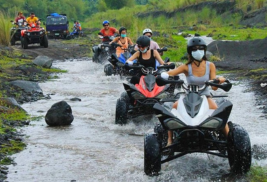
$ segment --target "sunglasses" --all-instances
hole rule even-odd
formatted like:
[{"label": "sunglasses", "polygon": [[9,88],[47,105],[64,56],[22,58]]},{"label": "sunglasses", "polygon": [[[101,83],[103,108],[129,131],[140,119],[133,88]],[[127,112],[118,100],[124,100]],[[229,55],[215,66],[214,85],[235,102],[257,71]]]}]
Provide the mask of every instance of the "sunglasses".
[{"label": "sunglasses", "polygon": [[110,26],[108,25],[102,25],[105,26]]},{"label": "sunglasses", "polygon": [[146,36],[150,38],[152,37],[150,36]]},{"label": "sunglasses", "polygon": [[197,47],[192,47],[192,49],[190,50],[194,51],[201,50],[205,50],[205,47],[203,46],[199,46]]},{"label": "sunglasses", "polygon": [[144,48],[148,46],[143,46],[139,45],[136,47],[140,48]]}]

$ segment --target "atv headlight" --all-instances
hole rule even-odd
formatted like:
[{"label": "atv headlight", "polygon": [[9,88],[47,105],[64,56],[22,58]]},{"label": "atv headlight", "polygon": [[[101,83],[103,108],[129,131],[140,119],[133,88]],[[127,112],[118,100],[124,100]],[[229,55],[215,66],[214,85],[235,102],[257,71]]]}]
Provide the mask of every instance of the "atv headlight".
[{"label": "atv headlight", "polygon": [[107,47],[105,47],[105,51],[108,51],[110,49]]},{"label": "atv headlight", "polygon": [[171,118],[164,120],[164,123],[167,128],[172,129],[180,129],[186,127],[186,126],[183,122],[176,118]]},{"label": "atv headlight", "polygon": [[165,92],[159,94],[154,98],[162,99],[167,97],[169,95]]},{"label": "atv headlight", "polygon": [[131,95],[134,99],[145,99],[146,97],[142,94],[141,93],[136,91],[137,92],[132,92]]},{"label": "atv headlight", "polygon": [[40,35],[44,33],[44,31],[43,33],[41,30]]},{"label": "atv headlight", "polygon": [[50,31],[47,31],[47,33],[50,33]]},{"label": "atv headlight", "polygon": [[27,33],[28,36],[30,36],[30,33]]},{"label": "atv headlight", "polygon": [[215,129],[219,127],[219,125],[220,127],[222,123],[222,119],[218,118],[209,118],[203,122],[200,126],[206,128],[213,128]]}]

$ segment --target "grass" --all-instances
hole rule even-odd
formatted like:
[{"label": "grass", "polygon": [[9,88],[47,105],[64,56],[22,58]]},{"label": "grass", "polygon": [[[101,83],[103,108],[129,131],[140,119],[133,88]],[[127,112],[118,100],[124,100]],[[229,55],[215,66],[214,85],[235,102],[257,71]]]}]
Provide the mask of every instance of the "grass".
[{"label": "grass", "polygon": [[267,182],[267,167],[256,166],[252,166],[248,174],[247,175],[248,180],[251,182]]},{"label": "grass", "polygon": [[11,18],[10,17],[8,14],[2,11],[0,11],[0,45],[3,45],[8,46],[10,42],[10,30],[12,26],[11,22],[10,21]]}]

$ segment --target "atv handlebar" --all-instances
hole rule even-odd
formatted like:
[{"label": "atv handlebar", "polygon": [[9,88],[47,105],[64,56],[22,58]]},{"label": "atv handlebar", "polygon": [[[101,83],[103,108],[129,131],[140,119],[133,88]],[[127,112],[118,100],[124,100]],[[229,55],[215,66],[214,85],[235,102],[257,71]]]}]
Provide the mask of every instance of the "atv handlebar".
[{"label": "atv handlebar", "polygon": [[204,83],[206,84],[204,85],[217,87],[227,92],[232,88],[232,82],[231,84],[229,80],[225,80],[225,82],[221,84],[219,84],[217,80],[211,80]]},{"label": "atv handlebar", "polygon": [[168,50],[167,47],[163,47],[162,49],[158,49],[156,50],[160,53]]},{"label": "atv handlebar", "polygon": [[[172,83],[178,84],[183,86],[182,87],[186,90],[192,90],[192,87],[199,87],[195,85],[190,85],[188,86],[184,85],[184,81],[179,79],[177,80],[171,79],[167,79],[169,80],[163,79],[159,74],[156,79],[156,83],[160,86],[161,86]],[[204,90],[206,87],[211,86],[217,87],[227,92],[231,89],[232,85],[229,80],[227,80],[222,84],[218,84],[217,80],[210,80],[204,83],[206,84],[203,87],[195,89],[198,91]],[[172,78],[171,76],[170,78]],[[194,88],[193,90],[195,90]]]}]

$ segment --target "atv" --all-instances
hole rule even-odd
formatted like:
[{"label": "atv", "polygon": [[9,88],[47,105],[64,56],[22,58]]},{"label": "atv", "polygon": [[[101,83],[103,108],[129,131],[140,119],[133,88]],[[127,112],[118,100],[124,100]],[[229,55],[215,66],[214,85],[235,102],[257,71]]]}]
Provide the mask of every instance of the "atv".
[{"label": "atv", "polygon": [[27,29],[21,31],[21,45],[23,49],[27,49],[29,44],[40,43],[40,46],[44,46],[46,49],[48,46],[48,40],[45,29],[41,27],[35,23],[31,23]]},{"label": "atv", "polygon": [[128,119],[134,118],[143,115],[148,115],[153,114],[153,106],[155,103],[159,103],[161,99],[173,96],[174,91],[170,85],[160,86],[156,85],[156,79],[155,75],[159,74],[163,71],[166,71],[170,69],[174,69],[175,65],[172,63],[158,66],[158,71],[151,67],[146,68],[142,65],[136,64],[129,66],[128,65],[129,69],[134,69],[141,70],[143,74],[140,79],[139,84],[123,83],[125,91],[121,95],[119,99],[117,99],[116,108],[115,120],[115,124],[126,124]]},{"label": "atv", "polygon": [[[161,169],[161,164],[162,164],[190,153],[205,153],[222,157],[228,158],[231,170],[234,173],[245,173],[249,171],[251,164],[251,145],[249,136],[245,129],[238,125],[228,121],[229,116],[231,112],[233,104],[228,100],[224,99],[225,96],[217,96],[216,102],[218,107],[216,110],[209,109],[208,101],[206,97],[198,94],[207,87],[210,86],[218,87],[227,92],[231,89],[232,85],[227,79],[223,85],[213,80],[207,81],[203,87],[201,87],[194,85],[187,85],[183,84],[183,80],[165,80],[161,77],[157,77],[157,83],[161,85],[173,83],[180,84],[185,91],[185,95],[180,95],[178,102],[178,108],[170,110],[157,103],[153,107],[160,124],[156,125],[154,129],[155,134],[147,134],[144,139],[144,172],[148,175],[158,175]],[[173,131],[173,143],[167,147],[168,132],[169,130]],[[223,130],[227,123],[230,129],[228,135],[224,134]]]},{"label": "atv", "polygon": [[114,36],[102,36],[101,39],[107,39],[110,41],[105,41],[98,45],[93,46],[92,49],[92,50],[94,54],[92,58],[93,63],[94,62],[103,64],[105,62],[111,57],[111,54],[115,53],[116,50],[113,43],[112,45],[108,44],[114,39]]},{"label": "atv", "polygon": [[11,39],[10,40],[11,45],[15,45],[16,40],[17,41],[20,41],[21,39],[21,30],[25,30],[27,28],[27,24],[26,21],[22,21],[24,20],[20,21],[20,19],[17,23],[12,21],[11,19],[11,21],[15,26],[11,28],[10,35]]},{"label": "atv", "polygon": [[[128,49],[124,49],[124,53],[121,54],[120,57],[117,57],[116,54],[112,54],[110,58],[107,60],[111,63],[105,65],[104,70],[106,76],[109,76],[113,74],[116,75],[124,76],[128,76],[130,75],[128,70],[126,70],[124,66],[125,66],[126,60],[131,57],[133,53],[135,53],[134,49],[135,45],[131,46],[129,46]],[[167,47],[165,47],[161,49],[157,49],[158,52],[160,53],[164,51],[167,51]],[[120,46],[120,45],[115,44],[114,43],[115,47]],[[157,66],[161,65],[157,62],[157,63],[156,67]],[[136,61],[137,60],[133,61],[136,62]]]}]

